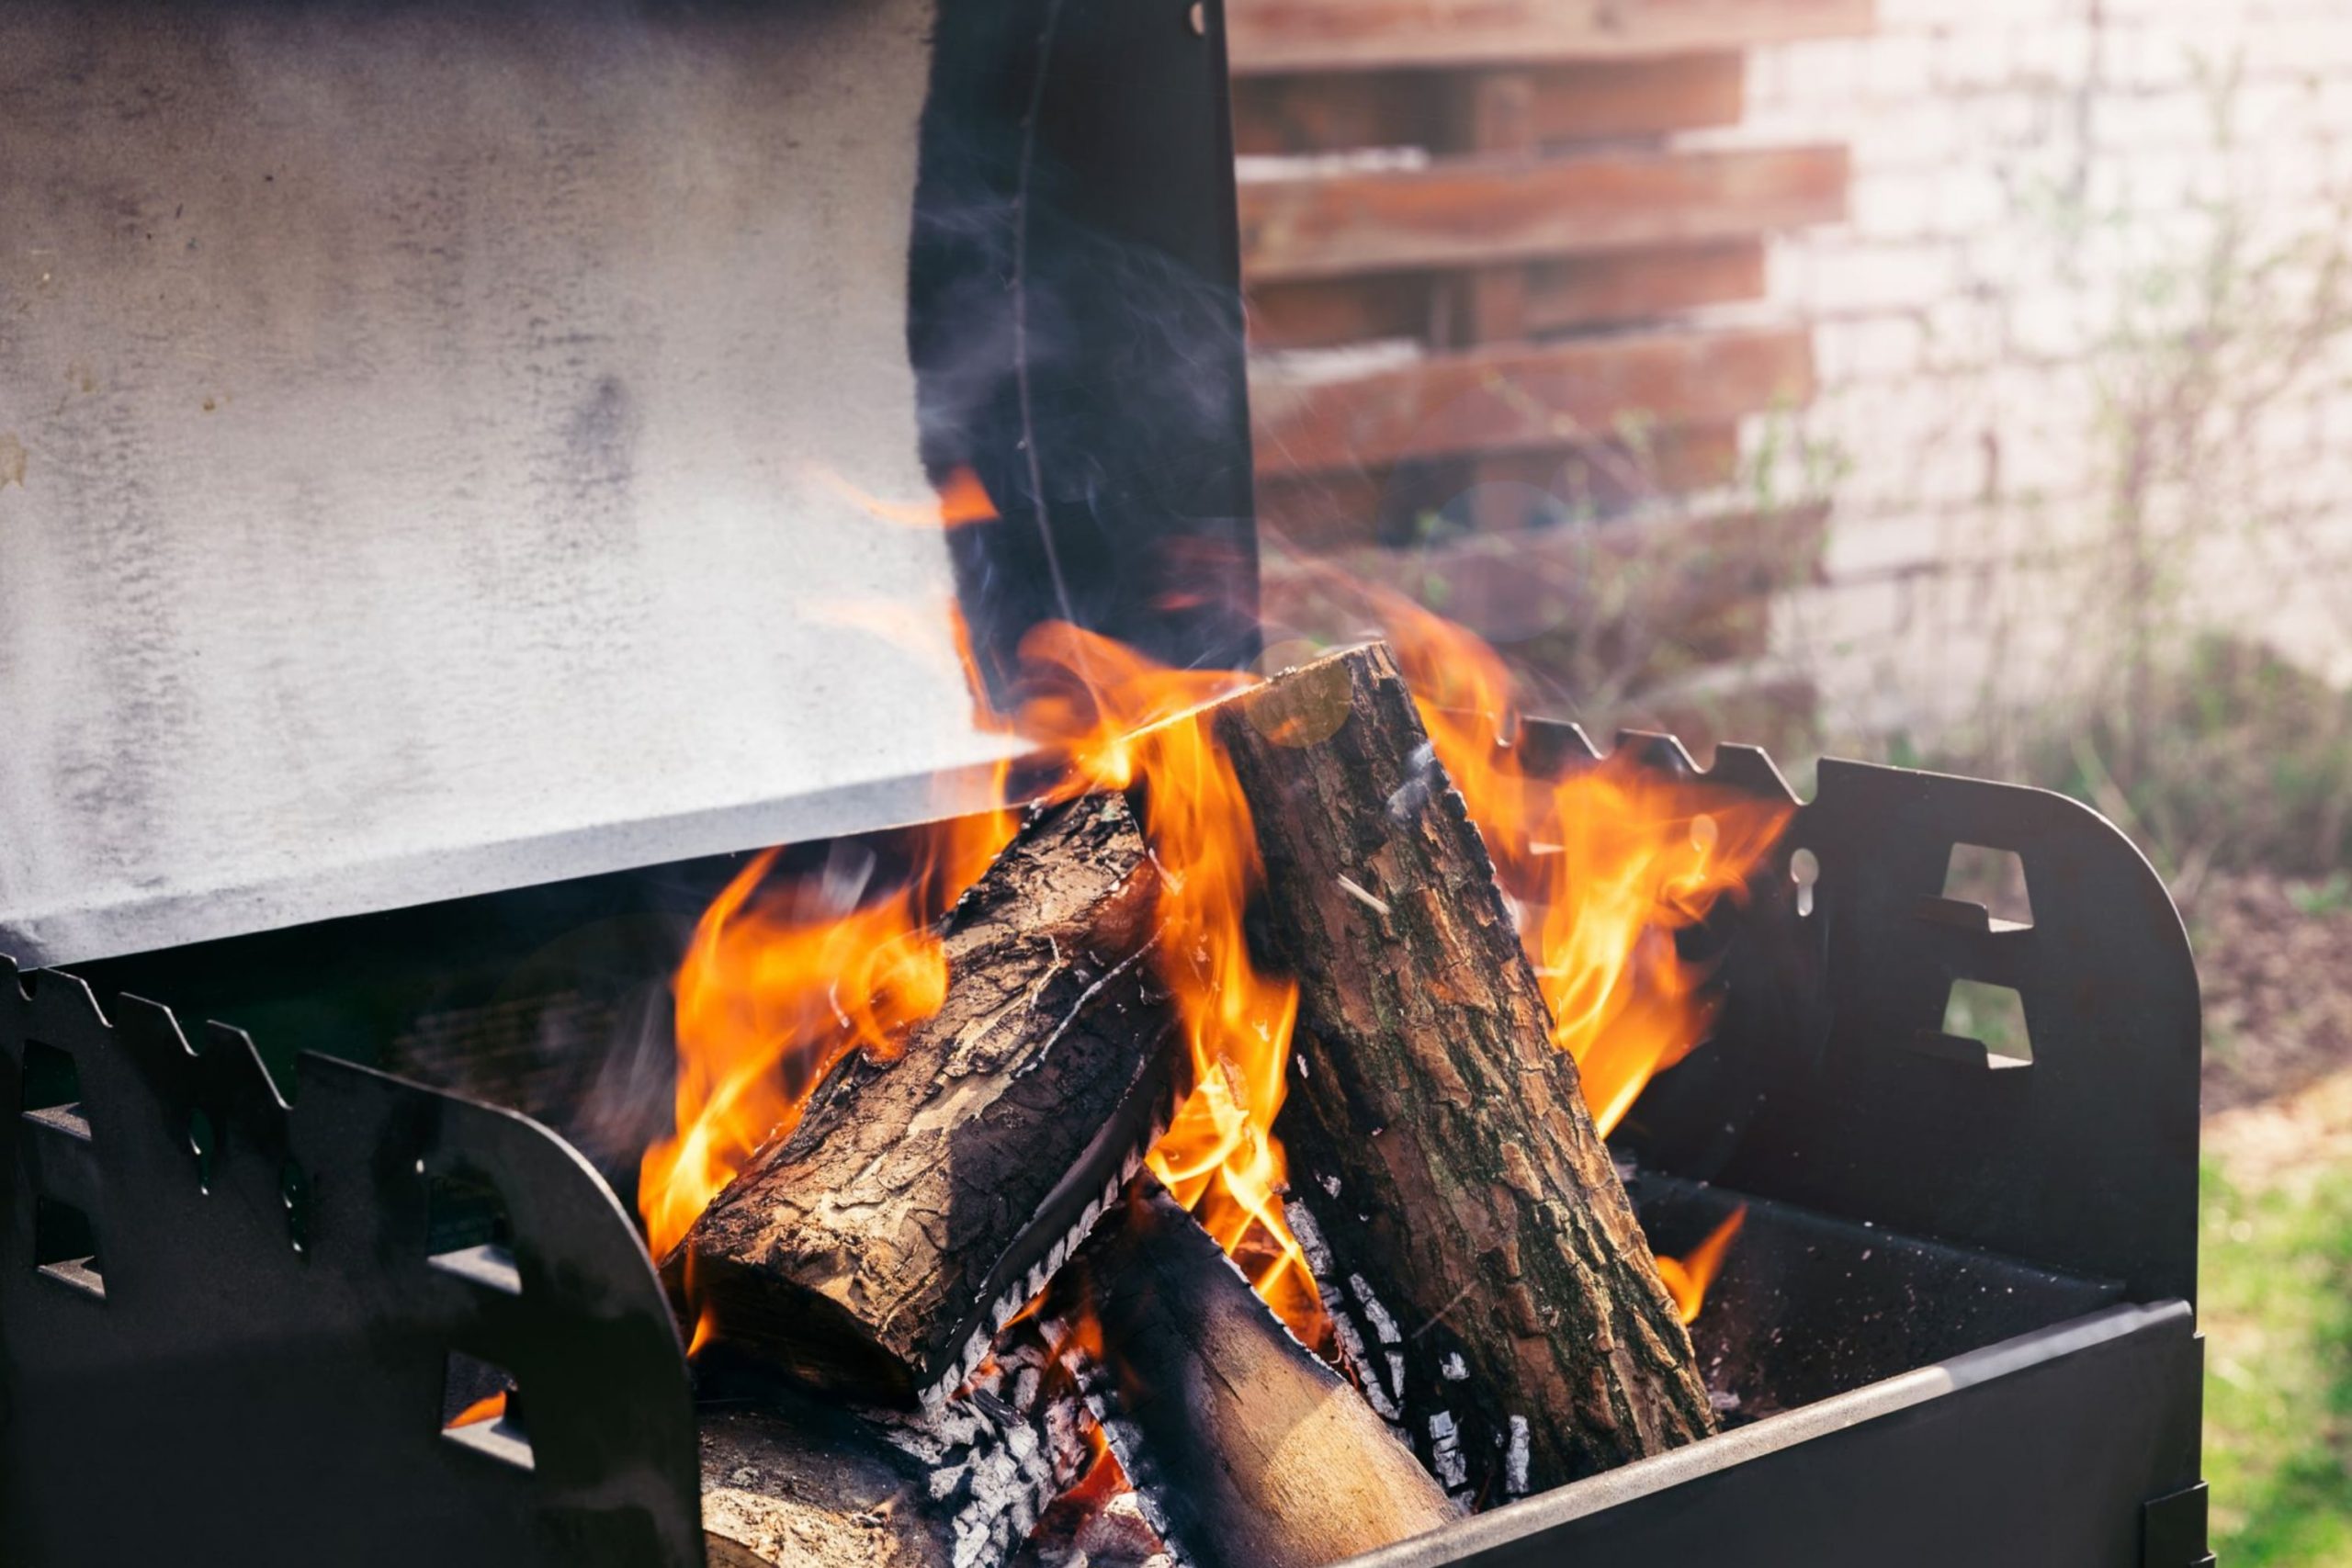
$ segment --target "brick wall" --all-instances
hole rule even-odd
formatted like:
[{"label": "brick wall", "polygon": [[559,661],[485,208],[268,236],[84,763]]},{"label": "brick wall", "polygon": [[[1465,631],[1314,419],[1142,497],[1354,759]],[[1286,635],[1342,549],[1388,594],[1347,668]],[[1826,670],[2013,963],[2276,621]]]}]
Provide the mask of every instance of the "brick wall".
[{"label": "brick wall", "polygon": [[[1771,299],[1813,321],[1820,393],[1792,441],[1754,421],[1748,441],[1838,466],[1824,581],[1784,600],[1775,621],[1775,656],[1814,674],[1831,736],[1935,730],[2005,704],[2048,704],[2097,687],[2126,604],[2160,603],[2159,636],[2212,621],[2255,629],[2284,651],[2339,679],[2352,675],[2352,344],[2333,314],[2308,303],[2326,253],[2352,240],[2342,202],[2352,183],[2352,5],[2344,0],[1883,0],[1874,37],[1767,47],[1750,55],[1748,118],[1730,140],[1846,141],[1854,159],[1849,221],[1778,240],[1770,258]],[[2245,234],[2238,265],[2209,267],[2222,224]],[[2204,302],[2213,276],[2231,278],[2218,308]],[[2155,544],[2120,550],[2122,529]]]}]

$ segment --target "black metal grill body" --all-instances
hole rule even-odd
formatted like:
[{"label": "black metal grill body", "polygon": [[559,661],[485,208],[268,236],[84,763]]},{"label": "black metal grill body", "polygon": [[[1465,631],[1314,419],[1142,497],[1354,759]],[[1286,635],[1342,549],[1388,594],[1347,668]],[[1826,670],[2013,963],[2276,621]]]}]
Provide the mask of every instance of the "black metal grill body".
[{"label": "black metal grill body", "polygon": [[[1749,900],[1694,940],[1718,945],[1729,989],[1716,1040],[1656,1083],[1616,1141],[1654,1246],[1682,1252],[1741,1201],[1750,1214],[1693,1336],[1703,1368],[1730,1407],[1723,1437],[1500,1509],[1368,1563],[1983,1563],[2192,1568],[2203,1552],[2198,1440],[2201,1351],[2192,1314],[2197,1006],[2188,946],[2160,882],[2116,829],[2082,807],[2036,791],[1830,761]],[[418,1541],[453,1561],[691,1562],[692,1445],[683,1358],[626,1213],[577,1156],[532,1123],[319,1057],[300,1062],[296,1110],[279,1110],[243,1036],[224,1031],[191,1058],[159,1010],[113,1001],[121,990],[187,982],[206,1005],[255,1006],[309,1042],[379,1055],[424,1018],[575,1010],[583,994],[660,985],[685,920],[731,869],[715,861],[120,961],[94,971],[112,1029],[77,982],[51,977],[0,1010],[0,1089],[34,1107],[0,1132],[11,1250],[33,1257],[45,1199],[90,1216],[106,1300],[64,1269],[5,1275],[10,1461],[0,1523],[44,1568],[100,1519],[137,1540],[153,1521],[101,1508],[126,1465],[182,1485],[173,1540],[250,1539],[238,1562],[293,1561],[346,1525],[351,1562],[412,1561]],[[537,1466],[530,1472],[442,1436],[444,1358],[453,1348],[515,1371]],[[434,1230],[435,1179],[457,1171],[502,1195],[519,1299],[444,1256],[486,1242]],[[2013,982],[2025,1000],[2032,1061],[2007,1066],[1939,1031],[1951,981],[1986,976]],[[2014,849],[2024,863],[2034,923],[2010,931],[1943,897],[1944,866],[1955,842]],[[80,1065],[74,1127],[34,1089],[43,1045]],[[1758,791],[1783,787],[1761,753],[1724,747],[1713,776]],[[213,1191],[199,1191],[187,1118],[202,1108],[219,1133]],[[533,1110],[594,1141],[573,1084]],[[1820,862],[1804,914],[1786,866],[1801,849]],[[1651,766],[1690,768],[1671,741],[1633,738]],[[1529,738],[1573,764],[1590,750],[1564,730]],[[312,1195],[291,1218],[281,1184],[290,1156]],[[251,1456],[306,1485],[255,1491]],[[627,1188],[627,1146],[601,1162]]]},{"label": "black metal grill body", "polygon": [[[0,960],[0,1193],[8,1265],[0,1274],[0,1560],[26,1568],[153,1562],[684,1564],[701,1561],[696,1457],[683,1348],[632,1223],[577,1153],[527,1120],[319,1055],[302,1057],[289,1110],[243,1035],[215,1026],[194,1053],[166,1010],[124,998],[103,1015],[85,985],[54,972],[24,976]],[[520,1390],[506,1418],[444,1432],[452,1359],[511,1373]]]}]

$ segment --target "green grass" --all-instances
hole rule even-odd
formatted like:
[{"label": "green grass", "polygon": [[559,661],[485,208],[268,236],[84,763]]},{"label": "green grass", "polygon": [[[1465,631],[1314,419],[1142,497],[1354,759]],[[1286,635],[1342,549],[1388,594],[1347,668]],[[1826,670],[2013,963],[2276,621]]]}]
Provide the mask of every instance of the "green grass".
[{"label": "green grass", "polygon": [[2244,1192],[2210,1162],[2205,1172],[2200,1316],[2208,1340],[2205,1467],[2213,1502],[2213,1542],[2221,1562],[2234,1568],[2336,1568],[2352,1563],[2352,1172],[2335,1170],[2282,1181],[2268,1191]]}]

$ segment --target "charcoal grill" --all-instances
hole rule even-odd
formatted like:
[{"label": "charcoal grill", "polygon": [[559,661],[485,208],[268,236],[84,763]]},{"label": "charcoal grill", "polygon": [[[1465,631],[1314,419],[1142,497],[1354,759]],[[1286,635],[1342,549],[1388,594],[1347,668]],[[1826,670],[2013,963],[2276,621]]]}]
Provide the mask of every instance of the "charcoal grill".
[{"label": "charcoal grill", "polygon": [[[38,236],[0,373],[63,398],[29,433],[26,484],[0,493],[0,1562],[700,1564],[693,1408],[684,1351],[626,1209],[646,1113],[667,1108],[659,995],[684,930],[754,845],[888,829],[946,809],[1000,752],[941,714],[958,689],[890,633],[952,588],[1000,689],[1023,628],[1065,614],[1179,662],[1238,663],[1258,639],[1232,192],[1217,7],[1170,0],[965,0],[574,7],[223,4],[155,16],[95,0],[0,17],[0,195]],[[2206,1561],[2194,1297],[2199,999],[2187,939],[2159,879],[2111,825],[2044,792],[1829,761],[1751,899],[1690,937],[1720,952],[1727,995],[1715,1042],[1655,1085],[1615,1142],[1656,1246],[1680,1251],[1742,1201],[1750,1216],[1695,1338],[1736,1426],[1712,1440],[1522,1501],[1365,1560],[1366,1565],[1713,1562],[2188,1568]],[[888,499],[970,466],[1005,515],[948,535],[890,535],[796,462]],[[1944,1032],[1947,996],[1964,978],[2019,994],[2030,1060]],[[2020,857],[2030,926],[1946,894],[1955,844]],[[796,572],[867,607],[852,622],[788,633],[789,667],[728,664],[790,613]],[[1761,752],[1720,747],[1712,777],[1793,799]],[[444,1417],[507,1373],[519,1389],[504,1418],[445,1432]],[[1525,742],[1563,770],[1595,757],[1575,728],[1539,725]],[[750,520],[680,496],[753,497],[785,485],[795,509]],[[1671,739],[1630,737],[1648,767],[1698,771]],[[746,593],[688,569],[688,551],[719,551]],[[740,735],[753,699],[789,714],[781,734]]]}]

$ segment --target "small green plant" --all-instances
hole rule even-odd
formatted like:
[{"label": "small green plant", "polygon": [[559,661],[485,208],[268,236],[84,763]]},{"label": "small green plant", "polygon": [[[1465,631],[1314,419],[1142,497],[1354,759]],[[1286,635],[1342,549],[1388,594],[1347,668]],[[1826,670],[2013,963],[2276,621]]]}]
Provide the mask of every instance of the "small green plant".
[{"label": "small green plant", "polygon": [[2352,908],[2352,874],[2339,871],[2320,881],[2290,883],[2286,889],[2287,896],[2298,912],[2308,918],[2323,918]]},{"label": "small green plant", "polygon": [[[2185,656],[2151,672],[2145,707],[2132,714],[2102,706],[2062,732],[2026,736],[2019,759],[2027,776],[2075,795],[2117,819],[2179,886],[2211,868],[2256,866],[2321,881],[2317,900],[2349,897],[2343,869],[2352,859],[2352,699],[2256,644],[2219,636],[2191,637]],[[2133,747],[2135,736],[2156,742]]]}]

